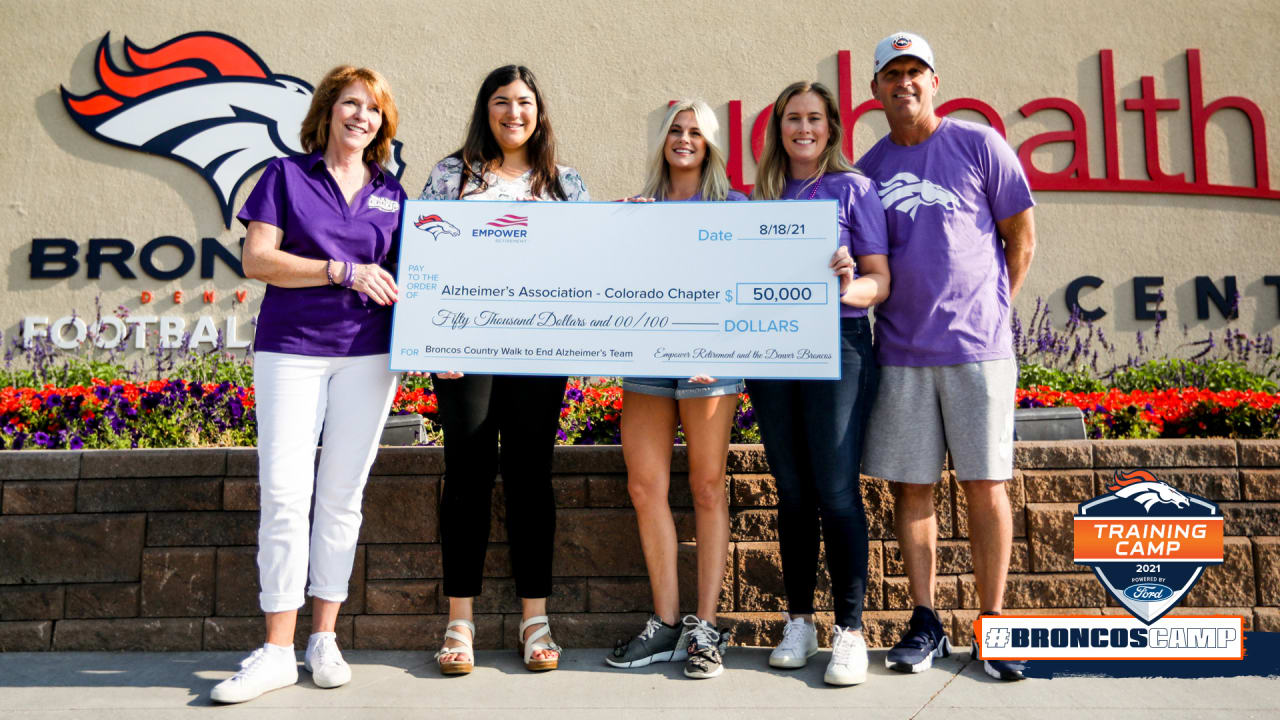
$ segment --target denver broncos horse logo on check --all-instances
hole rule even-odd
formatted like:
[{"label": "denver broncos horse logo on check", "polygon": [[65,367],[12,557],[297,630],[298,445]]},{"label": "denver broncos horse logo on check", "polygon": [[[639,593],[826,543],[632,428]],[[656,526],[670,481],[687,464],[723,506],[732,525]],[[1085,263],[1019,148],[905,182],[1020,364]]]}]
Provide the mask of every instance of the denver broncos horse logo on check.
[{"label": "denver broncos horse logo on check", "polygon": [[431,234],[434,240],[438,240],[441,234],[446,234],[456,237],[460,236],[460,232],[458,228],[444,220],[440,216],[435,214],[419,216],[414,223],[415,227]]},{"label": "denver broncos horse logo on check", "polygon": [[886,211],[892,208],[907,214],[914,220],[918,209],[921,205],[941,206],[947,210],[954,211],[961,207],[962,201],[956,195],[942,187],[926,179],[922,179],[909,172],[902,172],[881,183],[877,192]]},{"label": "denver broncos horse logo on check", "polygon": [[[274,73],[251,49],[233,37],[213,32],[192,32],[145,50],[124,39],[124,54],[130,69],[119,69],[109,54],[109,33],[101,39],[93,67],[100,89],[81,96],[61,87],[61,96],[67,112],[82,129],[103,142],[176,160],[200,173],[216,194],[225,225],[231,227],[234,194],[246,178],[274,158],[303,153],[298,133],[313,96],[313,86],[297,78]],[[399,157],[401,143],[395,141],[389,170],[398,178],[404,172]]]}]

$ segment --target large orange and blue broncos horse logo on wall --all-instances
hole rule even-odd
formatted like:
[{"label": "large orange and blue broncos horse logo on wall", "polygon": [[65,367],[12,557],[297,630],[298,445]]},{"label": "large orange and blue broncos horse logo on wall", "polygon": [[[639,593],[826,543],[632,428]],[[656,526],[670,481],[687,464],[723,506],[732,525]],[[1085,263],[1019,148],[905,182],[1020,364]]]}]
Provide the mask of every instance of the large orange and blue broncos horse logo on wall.
[{"label": "large orange and blue broncos horse logo on wall", "polygon": [[[85,95],[75,95],[62,86],[62,100],[70,116],[89,134],[107,143],[164,157],[183,163],[204,177],[218,199],[224,225],[231,226],[235,193],[246,178],[274,158],[304,153],[298,135],[313,95],[313,86],[295,77],[274,73],[253,50],[235,38],[216,32],[193,32],[176,37],[147,50],[124,38],[124,54],[130,68],[119,68],[109,53],[109,34],[101,39],[93,67],[100,89]],[[388,170],[398,178],[404,172],[400,156],[401,143],[396,141]]]}]

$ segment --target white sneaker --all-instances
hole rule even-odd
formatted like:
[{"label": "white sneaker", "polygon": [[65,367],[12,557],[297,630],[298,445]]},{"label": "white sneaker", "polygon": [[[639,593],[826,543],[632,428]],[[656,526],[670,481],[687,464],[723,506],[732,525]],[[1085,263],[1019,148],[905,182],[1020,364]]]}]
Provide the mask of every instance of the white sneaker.
[{"label": "white sneaker", "polygon": [[310,635],[303,668],[312,673],[314,684],[321,688],[336,688],[349,682],[351,678],[351,667],[345,662],[336,642],[336,634],[332,632],[321,632]]},{"label": "white sneaker", "polygon": [[833,631],[832,646],[832,654],[824,675],[824,682],[831,685],[855,685],[865,682],[869,664],[866,644],[862,632],[836,626]]},{"label": "white sneaker", "polygon": [[241,662],[241,669],[231,677],[223,681],[213,688],[210,695],[212,701],[222,703],[238,703],[251,700],[267,692],[295,684],[298,678],[296,658],[291,647],[265,645],[254,651]]},{"label": "white sneaker", "polygon": [[805,666],[809,657],[817,653],[818,647],[816,632],[816,628],[811,622],[807,622],[802,618],[791,618],[784,627],[784,637],[777,647],[770,653],[769,664],[774,667],[781,668],[799,668]]}]

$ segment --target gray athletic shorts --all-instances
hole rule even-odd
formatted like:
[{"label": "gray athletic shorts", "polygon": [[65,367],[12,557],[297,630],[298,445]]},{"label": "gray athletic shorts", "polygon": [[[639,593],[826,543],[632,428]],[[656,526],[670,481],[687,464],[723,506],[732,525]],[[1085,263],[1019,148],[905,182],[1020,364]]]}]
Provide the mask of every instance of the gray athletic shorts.
[{"label": "gray athletic shorts", "polygon": [[939,481],[946,451],[950,451],[957,480],[1007,480],[1012,478],[1015,393],[1018,369],[1014,359],[997,360],[936,367],[882,366],[879,390],[865,437],[863,473],[896,482],[931,484]]}]

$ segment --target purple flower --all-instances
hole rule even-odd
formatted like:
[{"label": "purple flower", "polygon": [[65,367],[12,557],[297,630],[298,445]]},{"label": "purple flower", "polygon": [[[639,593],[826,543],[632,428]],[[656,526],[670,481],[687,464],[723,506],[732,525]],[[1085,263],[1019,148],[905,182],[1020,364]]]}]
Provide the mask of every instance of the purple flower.
[{"label": "purple flower", "polygon": [[43,431],[38,431],[32,435],[32,440],[37,446],[44,447],[51,446],[52,439],[48,434]]},{"label": "purple flower", "polygon": [[68,441],[67,445],[69,449],[76,450],[83,449],[84,445],[82,438],[77,434],[73,434]]},{"label": "purple flower", "polygon": [[26,433],[18,432],[14,435],[11,447],[14,450],[19,450],[23,448],[27,437]]},{"label": "purple flower", "polygon": [[203,386],[197,382],[191,382],[188,388],[188,393],[190,397],[196,400],[200,400],[204,396],[205,392]]},{"label": "purple flower", "polygon": [[581,402],[585,396],[579,388],[569,388],[566,392],[566,398],[571,402]]},{"label": "purple flower", "polygon": [[111,396],[111,388],[104,386],[96,386],[93,391],[96,398],[101,401],[105,401]]}]

